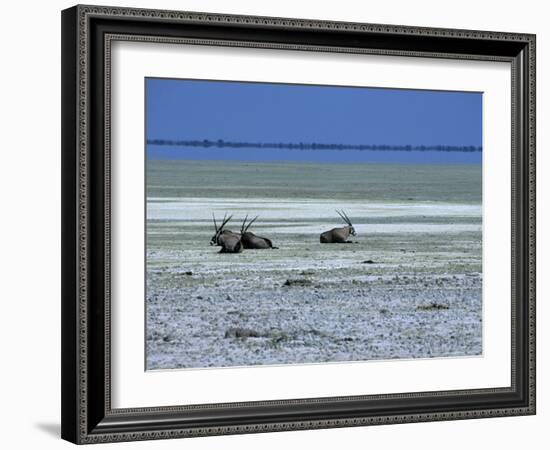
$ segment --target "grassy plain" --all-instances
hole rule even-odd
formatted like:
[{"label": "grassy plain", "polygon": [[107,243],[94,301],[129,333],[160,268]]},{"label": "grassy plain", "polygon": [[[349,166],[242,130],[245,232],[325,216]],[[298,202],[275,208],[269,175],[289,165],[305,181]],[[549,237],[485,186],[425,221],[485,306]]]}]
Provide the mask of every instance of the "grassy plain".
[{"label": "grassy plain", "polygon": [[[147,168],[147,369],[160,369],[234,366],[478,355],[482,352],[482,246],[481,165],[441,165],[234,163],[207,161],[149,161]],[[213,233],[212,212],[220,219],[227,212],[235,217],[228,227],[236,231],[245,215],[261,216],[250,231],[271,238],[277,250],[246,250],[240,254],[221,254],[208,244]],[[353,244],[320,245],[319,233],[342,224],[334,209],[345,209],[358,232]]]}]

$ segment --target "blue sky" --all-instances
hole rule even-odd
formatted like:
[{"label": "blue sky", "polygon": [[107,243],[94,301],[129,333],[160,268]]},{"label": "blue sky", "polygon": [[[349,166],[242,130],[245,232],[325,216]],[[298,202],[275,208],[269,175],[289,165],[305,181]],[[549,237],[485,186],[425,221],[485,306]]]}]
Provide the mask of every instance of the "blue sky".
[{"label": "blue sky", "polygon": [[[146,139],[188,140],[201,139],[256,142],[308,142],[358,144],[482,146],[482,93],[390,89],[355,87],[297,85],[266,83],[229,82],[146,78]],[[405,155],[409,152],[384,152],[270,149],[237,149],[166,147],[149,145],[147,150],[149,158],[174,159],[225,159],[255,161],[286,160],[304,160],[322,162],[360,162],[374,159],[386,162],[414,162],[419,158],[432,162],[480,162],[481,154],[454,154],[460,152],[417,152],[425,155]]]}]

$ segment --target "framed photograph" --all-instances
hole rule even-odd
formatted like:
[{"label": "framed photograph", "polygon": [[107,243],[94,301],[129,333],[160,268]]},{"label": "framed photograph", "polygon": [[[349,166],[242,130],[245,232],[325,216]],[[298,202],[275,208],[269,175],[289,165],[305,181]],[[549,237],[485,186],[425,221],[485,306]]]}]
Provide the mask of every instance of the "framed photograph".
[{"label": "framed photograph", "polygon": [[62,11],[62,437],[76,444],[535,414],[535,35],[523,34],[90,6],[78,6]]}]

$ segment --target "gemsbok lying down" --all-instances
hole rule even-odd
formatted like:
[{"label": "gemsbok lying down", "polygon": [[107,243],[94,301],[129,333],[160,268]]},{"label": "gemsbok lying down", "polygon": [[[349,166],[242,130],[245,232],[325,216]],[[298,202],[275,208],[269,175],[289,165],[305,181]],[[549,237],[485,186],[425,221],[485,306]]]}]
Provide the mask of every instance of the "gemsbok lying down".
[{"label": "gemsbok lying down", "polygon": [[274,247],[271,240],[263,237],[257,236],[248,230],[253,223],[257,220],[258,216],[257,216],[247,224],[248,215],[247,214],[241,227],[241,241],[245,249],[266,249],[270,248],[275,249],[278,247]]},{"label": "gemsbok lying down", "polygon": [[214,214],[213,215],[213,220],[215,229],[215,233],[212,237],[210,241],[210,245],[216,245],[222,247],[219,253],[240,253],[243,249],[243,245],[241,241],[241,235],[237,233],[233,233],[232,231],[224,229],[225,225],[231,220],[232,216],[227,217],[227,214],[225,214],[221,225],[218,228]]},{"label": "gemsbok lying down", "polygon": [[328,231],[324,232],[320,235],[320,243],[352,243],[352,241],[348,241],[349,235],[355,236],[356,234],[355,230],[350,220],[345,212],[336,211],[347,225],[343,227],[338,228],[334,228]]}]

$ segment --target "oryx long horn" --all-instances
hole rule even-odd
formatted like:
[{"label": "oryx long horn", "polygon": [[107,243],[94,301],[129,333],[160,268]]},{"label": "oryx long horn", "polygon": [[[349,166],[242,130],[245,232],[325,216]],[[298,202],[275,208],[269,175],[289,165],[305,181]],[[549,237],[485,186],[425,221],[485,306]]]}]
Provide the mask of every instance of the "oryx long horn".
[{"label": "oryx long horn", "polygon": [[249,222],[245,229],[245,233],[249,228],[256,220],[260,216],[257,216]]},{"label": "oryx long horn", "polygon": [[348,216],[345,212],[345,211],[342,210],[342,212],[344,215],[346,221],[351,227],[352,225],[351,221]]},{"label": "oryx long horn", "polygon": [[231,214],[230,216],[226,218],[227,214],[225,214],[224,217],[224,219],[221,226],[220,225],[220,230],[223,229],[224,226],[231,220],[232,216]]},{"label": "oryx long horn", "polygon": [[214,213],[212,213],[213,220],[216,232],[218,231],[217,223],[215,217]]},{"label": "oryx long horn", "polygon": [[245,227],[248,216],[248,213],[243,221],[241,228],[241,234],[245,232]]},{"label": "oryx long horn", "polygon": [[348,222],[347,221],[342,213],[338,210],[336,210],[336,211],[341,218],[344,222]]}]

